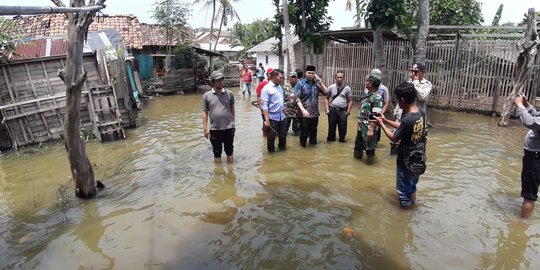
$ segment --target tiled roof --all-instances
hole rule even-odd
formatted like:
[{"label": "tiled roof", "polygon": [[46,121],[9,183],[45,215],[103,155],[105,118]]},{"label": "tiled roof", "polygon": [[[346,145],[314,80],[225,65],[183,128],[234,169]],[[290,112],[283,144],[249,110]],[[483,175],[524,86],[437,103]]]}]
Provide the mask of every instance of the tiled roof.
[{"label": "tiled roof", "polygon": [[[141,49],[143,45],[143,41],[141,31],[141,25],[139,22],[137,17],[132,15],[104,15],[95,18],[88,30],[92,31],[108,29],[117,29],[121,34],[124,40],[126,46],[135,49]],[[23,31],[22,35],[30,37],[44,37],[65,34],[67,31],[67,17],[63,14],[50,14],[48,15],[25,16],[14,19],[14,23]]]},{"label": "tiled roof", "polygon": [[[143,42],[142,45],[145,46],[166,46],[167,42],[164,29],[163,27],[157,24],[153,24],[141,23],[140,25],[140,29]],[[188,29],[192,34],[192,40],[191,44],[194,46],[198,46],[198,43],[195,38],[190,27]],[[176,45],[178,40],[173,40],[172,45]]]},{"label": "tiled roof", "polygon": [[140,27],[141,35],[142,33],[143,46],[165,46],[167,45],[167,41],[165,35],[164,29],[159,25],[155,24],[151,24],[141,23]]}]

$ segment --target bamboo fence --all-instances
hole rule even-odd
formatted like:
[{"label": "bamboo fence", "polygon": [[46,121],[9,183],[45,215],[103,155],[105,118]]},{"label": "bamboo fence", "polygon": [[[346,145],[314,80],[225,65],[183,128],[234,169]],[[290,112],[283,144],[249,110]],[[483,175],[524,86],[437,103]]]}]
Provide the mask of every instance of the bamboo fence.
[{"label": "bamboo fence", "polygon": [[[471,40],[455,39],[457,40],[433,41],[427,41],[426,79],[430,80],[434,87],[428,102],[429,106],[442,107],[455,110],[473,111],[487,113],[500,113],[504,99],[512,91],[514,75],[514,66],[519,54],[516,40]],[[323,78],[327,84],[333,83],[333,77],[336,71],[341,70],[345,72],[346,82],[350,85],[354,95],[362,96],[365,85],[365,77],[374,66],[373,43],[349,44],[330,43],[326,46],[323,73]],[[412,48],[409,41],[384,41],[384,49],[386,60],[386,70],[383,75],[383,83],[392,91],[396,85],[408,78],[408,70],[412,63]],[[537,95],[535,89],[539,89],[540,83],[540,58],[537,54],[530,78],[525,88],[525,94],[533,103]]]}]

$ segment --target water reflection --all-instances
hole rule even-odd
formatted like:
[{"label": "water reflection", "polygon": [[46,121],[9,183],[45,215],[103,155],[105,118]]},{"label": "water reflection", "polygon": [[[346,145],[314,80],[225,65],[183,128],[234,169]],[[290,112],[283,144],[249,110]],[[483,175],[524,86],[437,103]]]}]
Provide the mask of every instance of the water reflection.
[{"label": "water reflection", "polygon": [[526,248],[528,247],[529,237],[526,233],[529,226],[525,221],[513,221],[508,224],[507,229],[507,233],[506,237],[503,230],[500,231],[498,236],[496,256],[496,262],[495,269],[515,269],[530,268],[530,261],[524,256]]},{"label": "water reflection", "polygon": [[227,168],[223,168],[218,164],[214,170],[214,175],[206,187],[203,192],[208,194],[208,198],[216,204],[217,209],[203,212],[200,217],[203,221],[211,223],[220,224],[224,225],[232,221],[235,217],[238,211],[238,208],[245,205],[245,200],[237,195],[237,190],[235,186],[236,182],[236,175],[234,174],[233,167],[229,165]]},{"label": "water reflection", "polygon": [[[519,194],[523,135],[527,131],[518,124],[507,128],[496,127],[496,118],[434,110],[429,115],[435,126],[431,129],[428,148],[428,170],[418,183],[417,206],[408,212],[398,208],[395,196],[395,156],[388,155],[389,143],[384,137],[380,142],[375,166],[368,166],[352,157],[352,132],[344,144],[322,142],[315,147],[301,148],[297,137],[290,137],[286,151],[268,155],[261,133],[260,112],[237,92],[237,131],[235,145],[235,164],[221,167],[213,165],[211,147],[201,134],[200,95],[169,96],[151,100],[142,112],[139,128],[128,131],[128,140],[103,144],[88,143],[87,148],[97,177],[108,186],[96,200],[84,201],[63,207],[57,205],[57,189],[70,178],[64,149],[61,144],[32,149],[21,154],[4,153],[0,159],[0,269],[78,269],[373,269],[482,269],[539,268],[540,212],[536,211],[528,223],[516,223],[521,201]],[[347,226],[353,228],[358,237],[349,241],[341,237],[341,230]],[[327,130],[326,117],[322,116],[318,136],[325,137]],[[355,126],[354,117],[349,117],[349,126]]]}]

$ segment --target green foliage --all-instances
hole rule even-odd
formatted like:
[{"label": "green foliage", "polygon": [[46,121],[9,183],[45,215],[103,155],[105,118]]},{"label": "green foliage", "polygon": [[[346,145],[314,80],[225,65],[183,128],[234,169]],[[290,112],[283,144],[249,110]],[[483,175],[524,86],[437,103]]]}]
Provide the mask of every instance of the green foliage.
[{"label": "green foliage", "polygon": [[[240,18],[236,11],[229,0],[220,0],[220,5],[214,19],[214,22],[219,23],[224,23],[219,27],[223,26],[227,26],[230,18],[231,22],[232,20],[236,19],[240,20]],[[240,0],[233,0],[231,1],[237,2]]]},{"label": "green foliage", "polygon": [[[290,22],[294,27],[294,34],[298,36],[301,41],[308,45],[312,45],[315,53],[322,53],[323,40],[321,36],[316,34],[321,31],[328,30],[333,20],[330,16],[327,15],[327,11],[330,0],[314,0],[310,1],[304,0],[289,0],[289,18]],[[302,1],[304,2],[305,14],[305,29],[302,25]],[[283,21],[275,20],[279,23],[279,27],[283,25]]]},{"label": "green foliage", "polygon": [[483,18],[481,10],[481,3],[476,0],[430,0],[430,25],[479,25],[483,22]]},{"label": "green foliage", "polygon": [[97,138],[94,133],[90,130],[84,129],[86,128],[81,128],[80,131],[80,135],[81,139],[86,142],[89,141],[96,141],[97,139]]},{"label": "green foliage", "polygon": [[222,58],[218,58],[220,59],[218,60],[213,63],[214,67],[214,70],[217,70],[228,65],[228,60]]},{"label": "green foliage", "polygon": [[191,68],[195,66],[202,61],[199,55],[194,53],[191,45],[186,44],[182,44],[177,46],[172,50],[173,56],[171,64],[171,67],[176,69]]},{"label": "green foliage", "polygon": [[246,51],[256,45],[260,43],[269,38],[273,37],[275,32],[275,23],[268,19],[261,20],[259,19],[251,23],[243,24],[238,22],[234,24],[231,30],[231,35],[233,38],[233,46],[242,46],[245,48],[236,56],[238,60],[242,58],[248,57]]},{"label": "green foliage", "polygon": [[491,25],[494,26],[498,26],[501,18],[504,6],[505,5],[501,4],[500,5],[494,17]]},{"label": "green foliage", "polygon": [[16,43],[21,37],[20,33],[20,29],[16,28],[12,20],[4,18],[5,17],[0,17],[0,64],[9,62],[9,59],[5,58],[7,54],[14,53],[16,52]]},{"label": "green foliage", "polygon": [[367,7],[367,18],[372,28],[378,30],[388,30],[393,28],[399,25],[403,25],[407,15],[405,6],[405,2],[402,0],[371,0]]},{"label": "green foliage", "polygon": [[165,28],[165,35],[168,42],[171,45],[175,39],[179,43],[184,43],[189,41],[191,33],[187,27],[187,20],[191,10],[189,4],[178,0],[162,0],[155,3],[152,17],[161,25]]}]

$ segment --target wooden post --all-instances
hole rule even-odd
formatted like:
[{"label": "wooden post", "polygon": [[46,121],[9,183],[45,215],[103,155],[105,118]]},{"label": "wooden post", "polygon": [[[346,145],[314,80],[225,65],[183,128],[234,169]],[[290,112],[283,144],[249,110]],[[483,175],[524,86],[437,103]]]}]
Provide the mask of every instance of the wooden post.
[{"label": "wooden post", "polygon": [[506,99],[501,114],[501,118],[498,124],[500,126],[507,126],[508,124],[510,112],[513,109],[514,103],[517,93],[523,91],[523,90],[529,79],[529,69],[532,65],[540,43],[536,29],[535,16],[535,11],[533,7],[528,10],[527,21],[528,21],[527,30],[523,39],[519,42],[518,47],[521,49],[515,65],[514,76],[514,84],[510,94]]},{"label": "wooden post", "polygon": [[492,110],[492,117],[494,117],[496,116],[496,112],[498,105],[499,100],[499,96],[501,92],[502,88],[502,82],[500,78],[498,77],[496,80],[496,89],[494,95],[493,102],[491,110]]},{"label": "wooden post", "polygon": [[452,77],[450,86],[451,86],[449,102],[448,106],[452,106],[456,87],[455,88],[455,84],[457,76],[457,70],[459,67],[459,62],[458,64],[459,56],[459,46],[460,34],[461,33],[457,32],[455,45],[453,62]]}]

